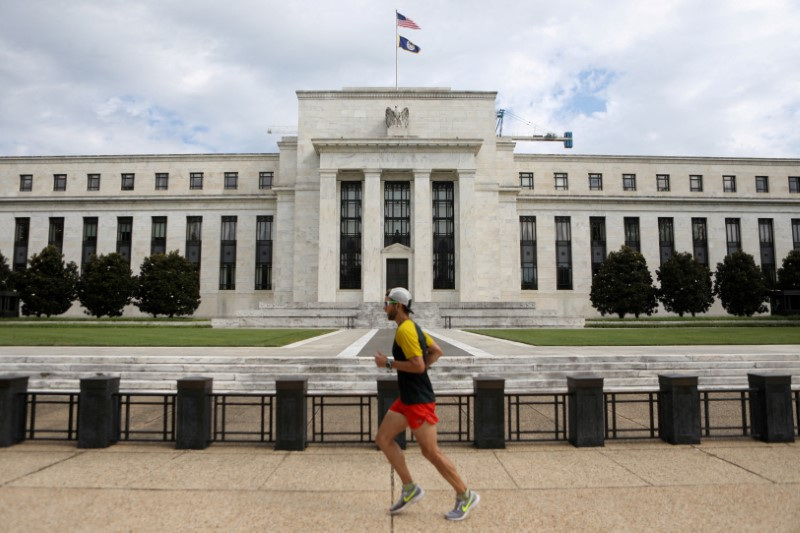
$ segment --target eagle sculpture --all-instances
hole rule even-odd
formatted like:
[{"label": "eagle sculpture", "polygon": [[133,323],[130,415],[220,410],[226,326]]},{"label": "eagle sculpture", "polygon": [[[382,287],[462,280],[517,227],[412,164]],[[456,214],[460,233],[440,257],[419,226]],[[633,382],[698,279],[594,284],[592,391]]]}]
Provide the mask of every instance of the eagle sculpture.
[{"label": "eagle sculpture", "polygon": [[408,127],[409,115],[409,110],[406,106],[402,111],[398,112],[396,106],[394,110],[388,106],[385,113],[386,119],[386,126],[390,128],[397,127],[404,128]]}]

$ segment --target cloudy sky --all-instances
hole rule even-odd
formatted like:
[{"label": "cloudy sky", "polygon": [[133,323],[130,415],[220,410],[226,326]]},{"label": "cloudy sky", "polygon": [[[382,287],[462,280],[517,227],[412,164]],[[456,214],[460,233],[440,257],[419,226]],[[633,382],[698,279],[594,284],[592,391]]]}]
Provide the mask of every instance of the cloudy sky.
[{"label": "cloudy sky", "polygon": [[[800,157],[800,3],[795,0],[574,0],[569,2],[533,0],[395,0],[291,0],[0,0],[0,155],[274,152],[278,135],[268,133],[269,127],[294,126],[296,119],[296,90],[395,85],[395,8],[422,27],[400,32],[423,50],[417,55],[399,51],[399,85],[498,91],[498,105],[522,120],[506,118],[503,132],[524,135],[572,130],[576,139],[573,153],[761,157]],[[517,151],[564,152],[558,143],[527,143]]]}]

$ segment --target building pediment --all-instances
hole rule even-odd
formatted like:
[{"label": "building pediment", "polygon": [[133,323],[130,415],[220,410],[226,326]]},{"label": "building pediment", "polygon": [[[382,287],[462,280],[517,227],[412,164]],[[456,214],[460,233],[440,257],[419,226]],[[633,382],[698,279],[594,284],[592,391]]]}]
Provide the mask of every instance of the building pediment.
[{"label": "building pediment", "polygon": [[395,243],[383,248],[382,253],[386,255],[402,255],[409,254],[413,253],[413,249],[409,247],[399,243]]}]

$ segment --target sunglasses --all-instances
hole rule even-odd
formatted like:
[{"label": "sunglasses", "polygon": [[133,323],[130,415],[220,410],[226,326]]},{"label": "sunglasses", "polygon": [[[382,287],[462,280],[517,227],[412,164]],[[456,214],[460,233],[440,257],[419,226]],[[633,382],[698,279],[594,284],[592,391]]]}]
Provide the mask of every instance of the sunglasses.
[{"label": "sunglasses", "polygon": [[384,301],[383,306],[384,304],[384,308],[388,306],[389,305],[393,304],[397,304],[399,302],[392,300],[388,300],[390,301]]}]

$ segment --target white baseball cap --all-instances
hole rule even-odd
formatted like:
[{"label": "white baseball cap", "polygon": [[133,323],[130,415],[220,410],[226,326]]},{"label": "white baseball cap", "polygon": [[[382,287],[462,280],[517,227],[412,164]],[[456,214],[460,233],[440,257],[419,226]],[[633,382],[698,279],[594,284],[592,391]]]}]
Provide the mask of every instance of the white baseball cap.
[{"label": "white baseball cap", "polygon": [[388,298],[397,302],[404,305],[409,312],[411,312],[412,297],[410,293],[407,289],[401,287],[392,288],[389,292]]}]

